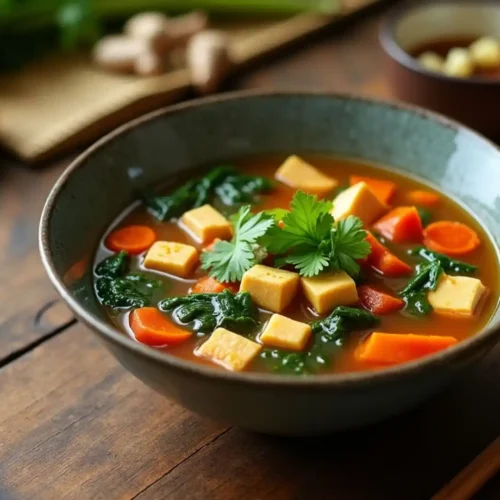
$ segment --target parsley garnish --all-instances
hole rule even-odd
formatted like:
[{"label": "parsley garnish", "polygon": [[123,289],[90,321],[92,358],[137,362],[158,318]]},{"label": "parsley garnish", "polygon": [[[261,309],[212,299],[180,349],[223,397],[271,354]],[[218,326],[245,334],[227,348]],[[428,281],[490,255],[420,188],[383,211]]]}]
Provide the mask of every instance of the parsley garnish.
[{"label": "parsley garnish", "polygon": [[274,223],[274,219],[263,212],[253,215],[250,211],[250,206],[241,207],[233,219],[234,235],[232,241],[220,241],[215,244],[212,251],[204,252],[201,257],[202,269],[209,269],[210,276],[221,282],[232,282],[241,280],[244,273],[258,263],[258,254],[261,254],[258,241]]},{"label": "parsley garnish", "polygon": [[292,264],[302,276],[309,277],[315,276],[327,269],[337,270],[342,269],[352,276],[356,276],[359,271],[359,266],[354,259],[361,259],[370,253],[370,247],[366,240],[366,233],[362,228],[362,223],[359,218],[352,216],[335,224],[330,211],[333,205],[328,201],[318,201],[316,196],[297,191],[291,203],[291,210],[282,216],[283,228],[273,225],[262,239],[262,243],[272,255],[281,255],[276,261],[277,265]]}]

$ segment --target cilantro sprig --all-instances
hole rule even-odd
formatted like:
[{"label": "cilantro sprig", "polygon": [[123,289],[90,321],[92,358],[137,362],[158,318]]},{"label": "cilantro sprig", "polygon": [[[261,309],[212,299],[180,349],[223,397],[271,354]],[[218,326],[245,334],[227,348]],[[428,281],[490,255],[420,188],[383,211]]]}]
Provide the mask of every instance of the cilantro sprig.
[{"label": "cilantro sprig", "polygon": [[242,206],[233,219],[234,235],[232,241],[220,241],[216,243],[211,251],[204,252],[201,257],[202,268],[209,271],[210,276],[221,282],[232,282],[241,280],[244,273],[256,264],[263,253],[257,242],[275,223],[274,218],[263,212],[252,215],[250,205]]},{"label": "cilantro sprig", "polygon": [[330,213],[332,203],[324,200],[318,201],[316,196],[297,191],[290,205],[291,210],[282,216],[283,227],[272,225],[262,239],[262,243],[270,253],[279,256],[275,261],[278,266],[289,264],[293,265],[302,276],[313,277],[328,269],[335,270],[344,270],[353,277],[359,273],[359,266],[355,259],[361,259],[370,253],[370,246],[366,240],[366,233],[362,228],[362,223],[359,218],[351,216],[344,220],[336,222]]}]

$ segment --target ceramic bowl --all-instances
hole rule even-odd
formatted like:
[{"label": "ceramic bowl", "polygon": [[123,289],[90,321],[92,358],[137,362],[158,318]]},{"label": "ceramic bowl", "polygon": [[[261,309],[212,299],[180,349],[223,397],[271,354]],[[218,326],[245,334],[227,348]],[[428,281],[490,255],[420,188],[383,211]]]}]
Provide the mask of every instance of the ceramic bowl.
[{"label": "ceramic bowl", "polygon": [[500,33],[500,2],[493,0],[425,0],[418,2],[408,2],[395,8],[388,16],[381,29],[380,40],[386,55],[388,75],[395,95],[402,100],[437,111],[460,121],[494,139],[500,139],[500,114],[492,111],[500,107],[500,80],[489,80],[477,77],[463,79],[450,77],[424,69],[409,53],[428,42],[464,37],[478,38],[485,35],[498,37]]},{"label": "ceramic bowl", "polygon": [[[425,180],[457,198],[481,220],[486,229],[495,236],[498,250],[500,231],[500,152],[494,145],[470,130],[431,113],[401,105],[339,95],[287,93],[235,93],[191,102],[164,109],[129,123],[101,140],[83,154],[66,170],[53,189],[43,210],[40,232],[41,255],[50,279],[77,317],[99,337],[127,370],[168,398],[197,413],[225,423],[260,432],[289,435],[319,434],[373,423],[408,410],[443,388],[461,372],[475,363],[500,339],[500,315],[499,311],[484,332],[450,349],[419,361],[381,371],[302,377],[255,373],[232,373],[189,362],[152,349],[133,341],[107,323],[93,293],[91,272],[93,253],[110,222],[136,199],[136,192],[195,168],[258,153],[297,153],[306,152],[357,158],[383,164]],[[76,282],[71,281],[77,262],[87,264],[83,276]]]}]

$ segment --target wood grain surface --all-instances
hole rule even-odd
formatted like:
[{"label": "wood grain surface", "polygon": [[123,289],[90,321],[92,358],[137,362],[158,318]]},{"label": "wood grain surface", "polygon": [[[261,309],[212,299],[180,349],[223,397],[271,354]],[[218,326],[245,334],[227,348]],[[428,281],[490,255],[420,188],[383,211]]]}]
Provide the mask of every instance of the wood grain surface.
[{"label": "wood grain surface", "polygon": [[[76,323],[53,291],[39,261],[36,230],[43,200],[66,161],[35,172],[5,157],[0,157],[0,470],[0,500],[188,499],[193,500],[273,499],[426,500],[500,434],[500,397],[500,346],[448,391],[407,415],[364,430],[314,439],[285,439],[247,433],[200,418],[163,399],[123,370],[86,327]],[[379,19],[378,15],[332,32],[231,81],[230,88],[304,88],[358,93],[386,97],[390,94],[385,82],[376,36]],[[493,479],[476,498],[484,500],[500,499],[500,478]]]}]

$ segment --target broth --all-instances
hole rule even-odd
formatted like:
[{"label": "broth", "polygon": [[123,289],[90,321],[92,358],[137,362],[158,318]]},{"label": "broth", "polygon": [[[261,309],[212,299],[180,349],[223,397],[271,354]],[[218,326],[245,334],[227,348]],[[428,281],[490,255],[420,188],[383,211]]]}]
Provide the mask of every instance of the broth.
[{"label": "broth", "polygon": [[[488,288],[489,292],[478,308],[478,313],[472,318],[457,317],[441,315],[434,312],[424,317],[412,317],[403,310],[380,318],[381,322],[376,328],[350,333],[344,346],[336,351],[330,367],[323,371],[335,373],[364,370],[374,368],[354,357],[354,351],[371,331],[433,335],[451,335],[460,341],[473,335],[482,329],[490,319],[497,305],[499,293],[499,276],[496,252],[489,238],[478,222],[453,200],[440,193],[440,204],[432,210],[432,221],[447,220],[463,222],[475,230],[481,239],[481,246],[474,252],[459,259],[478,266],[477,278]],[[408,191],[415,190],[435,191],[426,185],[390,170],[382,170],[370,165],[348,160],[312,156],[305,159],[321,171],[338,180],[341,185],[348,185],[350,175],[354,174],[391,180],[397,184],[397,190],[391,203],[392,206],[409,205]],[[172,241],[189,244],[200,250],[203,246],[174,222],[159,222],[142,205],[138,205],[118,218],[112,229],[138,224],[153,227],[158,240]],[[189,279],[181,279],[162,273],[146,270],[141,263],[143,259],[143,254],[133,258],[133,269],[145,272],[164,281],[166,292],[155,292],[152,304],[167,296],[187,295],[198,278],[207,275],[199,267]],[[259,175],[272,179],[284,157],[266,156],[235,162],[239,170],[246,174]],[[195,334],[181,345],[157,348],[173,355],[195,362],[209,365],[216,369],[224,369],[211,361],[195,354],[196,348],[205,341],[208,335]],[[287,209],[296,190],[276,181],[274,189],[269,193],[260,195],[256,210],[280,208]],[[318,318],[300,291],[291,304],[281,314],[302,322],[309,322]],[[375,272],[368,272],[362,284],[377,285],[396,293],[406,285],[408,278],[386,278]],[[107,309],[109,321],[120,330],[134,338],[129,322],[129,312],[115,312]],[[391,251],[412,266],[417,263],[417,259],[408,255],[407,250],[416,245],[396,244],[381,240]],[[258,356],[246,370],[253,371],[268,371],[266,361]],[[95,262],[99,262],[112,253],[104,246],[104,238],[97,252]],[[261,310],[259,313],[264,325],[271,314]]]}]

